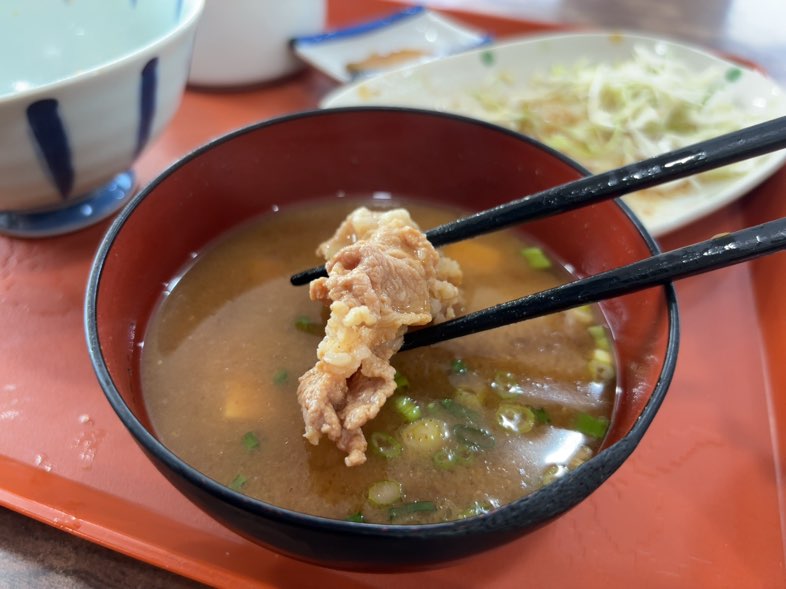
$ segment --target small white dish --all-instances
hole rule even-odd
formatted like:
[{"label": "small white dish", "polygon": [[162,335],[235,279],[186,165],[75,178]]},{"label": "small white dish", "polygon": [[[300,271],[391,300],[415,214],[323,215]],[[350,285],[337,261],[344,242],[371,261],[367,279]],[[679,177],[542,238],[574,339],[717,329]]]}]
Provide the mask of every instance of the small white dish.
[{"label": "small white dish", "polygon": [[[537,74],[549,71],[553,66],[570,66],[583,60],[594,63],[615,63],[630,58],[638,46],[659,53],[666,52],[692,71],[701,72],[712,66],[733,74],[734,82],[727,84],[719,91],[745,113],[762,120],[786,114],[786,95],[776,83],[760,72],[700,49],[669,40],[630,33],[598,32],[533,35],[438,60],[385,73],[337,89],[320,102],[323,108],[359,105],[391,105],[417,107],[458,113],[492,120],[477,108],[477,94],[502,75],[512,87],[523,88]],[[690,185],[673,194],[635,193],[622,197],[654,236],[663,235],[715,211],[745,194],[780,168],[786,160],[786,152],[780,151],[745,162],[746,170],[736,175]]]},{"label": "small white dish", "polygon": [[414,6],[379,19],[317,35],[296,37],[291,41],[292,49],[301,59],[340,82],[347,82],[408,64],[425,62],[471,49],[491,43],[492,38],[484,32],[465,25],[419,6]]}]

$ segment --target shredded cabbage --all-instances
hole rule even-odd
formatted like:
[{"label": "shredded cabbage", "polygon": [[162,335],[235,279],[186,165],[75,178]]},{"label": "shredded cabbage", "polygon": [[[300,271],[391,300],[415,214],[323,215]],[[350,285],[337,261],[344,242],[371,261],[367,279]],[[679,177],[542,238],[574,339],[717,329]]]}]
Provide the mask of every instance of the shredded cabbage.
[{"label": "shredded cabbage", "polygon": [[[731,93],[722,91],[740,77],[741,70],[712,67],[700,72],[692,70],[668,53],[656,52],[637,45],[631,59],[615,63],[593,63],[582,61],[570,66],[556,66],[522,84],[507,73],[498,74],[491,83],[479,89],[456,106],[458,110],[516,130],[538,139],[578,161],[593,172],[601,172],[650,157],[753,124],[767,118],[763,112],[759,117],[731,101]],[[646,191],[669,193],[712,176],[716,179],[743,173],[755,164],[747,161]]]}]

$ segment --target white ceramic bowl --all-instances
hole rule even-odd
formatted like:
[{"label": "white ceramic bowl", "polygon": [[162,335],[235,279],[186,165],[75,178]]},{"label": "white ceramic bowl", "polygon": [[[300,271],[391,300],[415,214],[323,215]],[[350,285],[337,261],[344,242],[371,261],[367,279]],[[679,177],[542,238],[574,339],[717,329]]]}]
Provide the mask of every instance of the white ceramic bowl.
[{"label": "white ceramic bowl", "polygon": [[178,107],[187,78],[194,33],[205,0],[4,0],[0,5],[0,152],[0,232],[23,236],[49,236],[76,230],[105,218],[123,205],[133,189],[132,162],[169,122]]},{"label": "white ceramic bowl", "polygon": [[246,85],[270,81],[297,71],[304,65],[292,52],[289,47],[290,38],[301,35],[311,35],[321,31],[324,25],[326,9],[326,0],[205,0],[205,11],[198,27],[189,82],[198,86],[225,87]]}]

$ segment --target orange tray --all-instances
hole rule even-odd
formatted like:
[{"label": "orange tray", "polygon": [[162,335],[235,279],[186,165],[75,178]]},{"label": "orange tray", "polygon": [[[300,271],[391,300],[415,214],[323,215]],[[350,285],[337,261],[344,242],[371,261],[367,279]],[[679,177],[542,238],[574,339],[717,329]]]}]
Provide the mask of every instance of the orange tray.
[{"label": "orange tray", "polygon": [[[642,582],[648,587],[785,587],[784,540],[786,384],[786,256],[778,255],[678,283],[683,342],[673,384],[659,415],[632,458],[593,495],[558,521],[504,547],[453,566],[423,573],[375,575],[336,572],[300,563],[260,548],[218,525],[181,497],[145,458],[106,403],[90,367],[83,336],[82,303],[88,268],[106,224],[68,236],[36,241],[0,239],[0,504],[131,556],[212,585],[239,587],[310,586],[331,587],[472,586],[627,587]],[[236,92],[187,92],[174,122],[135,166],[142,184],[148,182],[174,160],[213,137],[253,121],[296,110],[313,108],[334,83],[310,70],[279,84]],[[662,240],[668,249],[786,214],[786,168],[734,205]],[[383,14],[400,7],[375,0],[332,0],[329,4],[330,23],[336,25]],[[457,12],[458,17],[501,36],[553,27],[545,25]]]}]

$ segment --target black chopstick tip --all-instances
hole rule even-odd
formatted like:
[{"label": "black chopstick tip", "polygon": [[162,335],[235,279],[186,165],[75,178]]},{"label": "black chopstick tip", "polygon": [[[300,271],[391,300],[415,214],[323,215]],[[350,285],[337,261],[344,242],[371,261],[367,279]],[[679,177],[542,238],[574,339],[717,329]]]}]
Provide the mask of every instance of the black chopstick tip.
[{"label": "black chopstick tip", "polygon": [[292,275],[291,274],[290,281],[293,286],[298,286],[305,285],[317,278],[327,276],[327,273],[324,267],[325,266],[312,268]]}]

